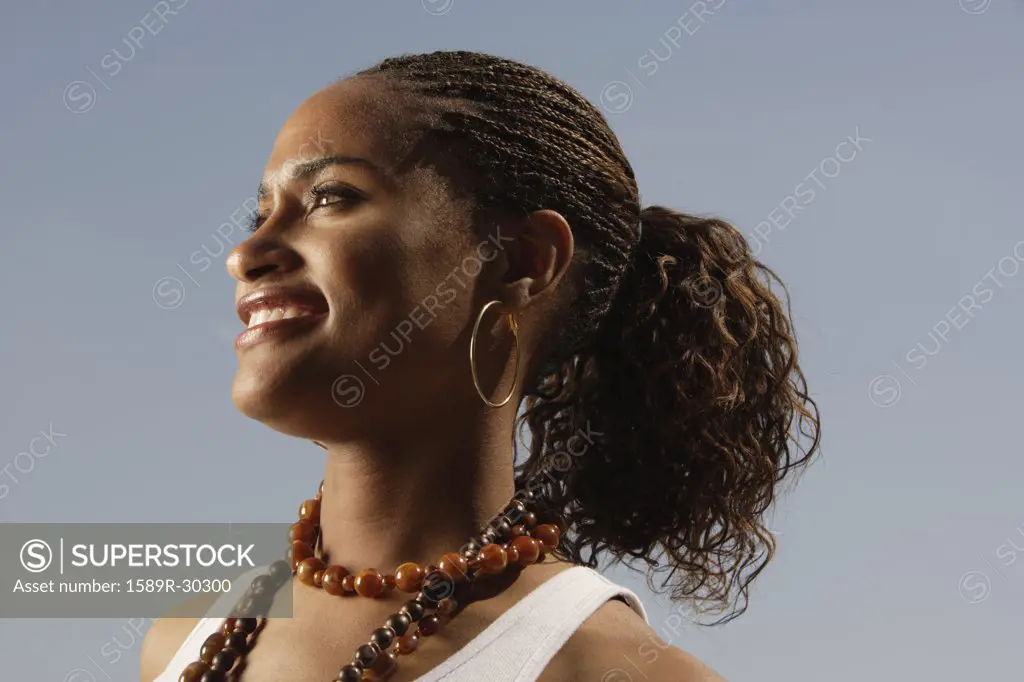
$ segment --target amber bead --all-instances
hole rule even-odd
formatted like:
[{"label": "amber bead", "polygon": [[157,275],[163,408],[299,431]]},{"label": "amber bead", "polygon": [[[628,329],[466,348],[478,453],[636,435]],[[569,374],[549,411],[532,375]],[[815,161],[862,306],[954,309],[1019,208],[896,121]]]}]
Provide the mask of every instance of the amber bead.
[{"label": "amber bead", "polygon": [[314,586],[315,582],[314,576],[317,571],[323,570],[325,566],[322,560],[316,557],[308,557],[301,562],[297,568],[296,575],[299,581],[307,585]]},{"label": "amber bead", "polygon": [[436,612],[440,617],[449,617],[453,615],[457,608],[457,603],[454,599],[448,598],[439,602]]},{"label": "amber bead", "polygon": [[468,579],[468,563],[464,556],[454,552],[444,554],[441,558],[439,568],[457,583]]},{"label": "amber bead", "polygon": [[214,656],[223,649],[226,641],[225,634],[218,632],[209,636],[204,642],[200,650],[200,660],[208,664],[212,662]]},{"label": "amber bead", "polygon": [[439,630],[440,624],[440,620],[437,615],[431,614],[432,615],[426,616],[419,621],[418,633],[422,636],[430,636],[434,634]]},{"label": "amber bead", "polygon": [[400,655],[410,655],[418,648],[419,640],[419,636],[415,633],[410,633],[399,638],[396,647],[396,652]]},{"label": "amber bead", "polygon": [[383,590],[383,578],[379,572],[372,568],[362,570],[356,575],[354,585],[355,591],[361,596],[373,598],[379,596]]},{"label": "amber bead", "polygon": [[532,528],[537,522],[537,518],[535,513],[531,512],[527,512],[523,515],[523,519],[524,525],[528,528]]},{"label": "amber bead", "polygon": [[225,635],[229,635],[230,633],[234,631],[234,628],[237,622],[237,618],[226,618],[222,626],[221,630]]},{"label": "amber bead", "polygon": [[316,537],[317,527],[312,521],[301,519],[290,527],[289,534],[289,539],[293,542],[299,541],[312,546]]},{"label": "amber bead", "polygon": [[542,524],[533,529],[532,536],[543,543],[544,547],[549,550],[557,548],[560,540],[560,531],[555,525],[549,524]]},{"label": "amber bead", "polygon": [[479,555],[479,562],[480,570],[486,574],[497,574],[503,571],[506,567],[508,560],[507,554],[502,546],[497,544],[489,544],[481,548]]},{"label": "amber bead", "polygon": [[337,596],[343,593],[343,586],[342,582],[348,572],[341,566],[335,565],[327,568],[324,572],[322,579],[322,587],[327,593]]},{"label": "amber bead", "polygon": [[525,566],[535,563],[539,559],[541,542],[529,536],[519,536],[513,542],[513,548],[518,551],[519,559],[518,563]]},{"label": "amber bead", "polygon": [[413,593],[418,592],[421,588],[425,571],[420,565],[412,562],[408,562],[400,565],[395,572],[395,583],[399,590],[408,593]]},{"label": "amber bead", "polygon": [[316,499],[308,499],[301,504],[299,510],[299,515],[300,519],[311,521],[315,524],[319,522],[320,512],[320,500]]},{"label": "amber bead", "polygon": [[512,565],[518,563],[520,557],[517,549],[511,543],[504,548],[506,552],[507,561],[507,565]]},{"label": "amber bead", "polygon": [[322,498],[324,485],[324,480],[320,482],[317,494],[317,498]]},{"label": "amber bead", "polygon": [[313,575],[313,582],[315,587],[322,588],[322,583],[325,569],[321,569],[316,571]]},{"label": "amber bead", "polygon": [[345,576],[342,580],[342,586],[343,592],[350,593],[355,592],[355,576],[350,574]]},{"label": "amber bead", "polygon": [[209,671],[209,666],[199,660],[188,665],[179,677],[179,682],[199,682],[202,675]]},{"label": "amber bead", "polygon": [[384,588],[388,590],[394,589],[396,585],[396,581],[394,573],[388,573],[383,576]]},{"label": "amber bead", "polygon": [[302,542],[293,542],[291,548],[288,553],[288,557],[291,563],[293,570],[296,570],[299,564],[303,561],[314,556],[314,550],[310,545]]}]

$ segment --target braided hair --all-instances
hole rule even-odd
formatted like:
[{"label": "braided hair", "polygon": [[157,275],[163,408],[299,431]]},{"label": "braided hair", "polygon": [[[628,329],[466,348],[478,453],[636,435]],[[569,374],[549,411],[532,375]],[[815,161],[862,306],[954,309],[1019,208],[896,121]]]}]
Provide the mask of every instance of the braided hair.
[{"label": "braided hair", "polygon": [[355,75],[380,79],[403,98],[402,116],[418,117],[417,148],[408,155],[409,163],[429,162],[484,215],[554,209],[571,225],[577,249],[568,273],[575,297],[524,384],[524,409],[518,424],[529,428],[529,452],[517,468],[517,486],[531,486],[568,521],[557,554],[576,563],[595,567],[603,557],[647,568],[648,585],[705,612],[725,613],[720,624],[745,611],[749,585],[772,557],[776,544],[763,519],[783,478],[818,450],[819,414],[798,364],[788,308],[770,289],[773,282],[786,289],[774,272],[755,259],[741,233],[723,220],[692,216],[657,205],[641,209],[633,170],[602,113],[574,89],[531,65],[466,50],[391,57]]}]

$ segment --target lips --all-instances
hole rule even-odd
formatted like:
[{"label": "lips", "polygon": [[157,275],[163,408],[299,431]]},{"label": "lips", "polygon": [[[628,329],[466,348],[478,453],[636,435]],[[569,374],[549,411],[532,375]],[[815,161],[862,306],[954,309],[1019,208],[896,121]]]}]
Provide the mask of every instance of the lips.
[{"label": "lips", "polygon": [[268,287],[247,294],[238,301],[237,308],[238,316],[247,327],[236,340],[236,347],[247,346],[269,337],[304,329],[315,323],[329,312],[328,303],[322,294],[315,289],[294,287]]}]

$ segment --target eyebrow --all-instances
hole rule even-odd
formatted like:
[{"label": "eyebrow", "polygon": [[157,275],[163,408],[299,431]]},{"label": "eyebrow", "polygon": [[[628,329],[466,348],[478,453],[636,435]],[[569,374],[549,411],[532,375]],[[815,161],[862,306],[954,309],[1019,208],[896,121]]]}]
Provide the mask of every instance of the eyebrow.
[{"label": "eyebrow", "polygon": [[[306,179],[329,167],[337,165],[359,165],[367,168],[382,176],[386,176],[384,170],[367,159],[360,157],[333,155],[285,165],[289,167],[288,178],[293,179]],[[266,181],[261,181],[257,191],[257,200],[263,200],[269,193],[270,189]]]}]

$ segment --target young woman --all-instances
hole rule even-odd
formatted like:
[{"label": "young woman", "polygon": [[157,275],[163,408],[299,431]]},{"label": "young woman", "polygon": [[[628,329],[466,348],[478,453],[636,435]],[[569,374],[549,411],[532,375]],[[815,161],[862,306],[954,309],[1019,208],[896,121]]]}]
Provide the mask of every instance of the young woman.
[{"label": "young woman", "polygon": [[[690,216],[659,206],[641,207],[633,170],[601,113],[572,88],[530,66],[482,53],[440,52],[391,58],[312,95],[284,124],[267,163],[252,235],[229,255],[242,323],[233,398],[238,410],[280,432],[312,441],[327,450],[323,483],[301,507],[288,556],[256,581],[236,619],[160,619],[146,636],[141,679],[318,682],[385,678],[397,681],[719,680],[714,673],[656,633],[636,595],[592,570],[600,559],[641,560],[673,598],[732,617],[743,610],[748,584],[770,558],[775,544],[762,519],[783,477],[808,458],[818,445],[818,412],[806,389],[785,307],[768,288],[774,274],[753,258],[739,232],[721,220]],[[295,572],[293,619],[262,619],[272,594]],[[528,451],[516,462],[516,425],[525,426]]]}]

